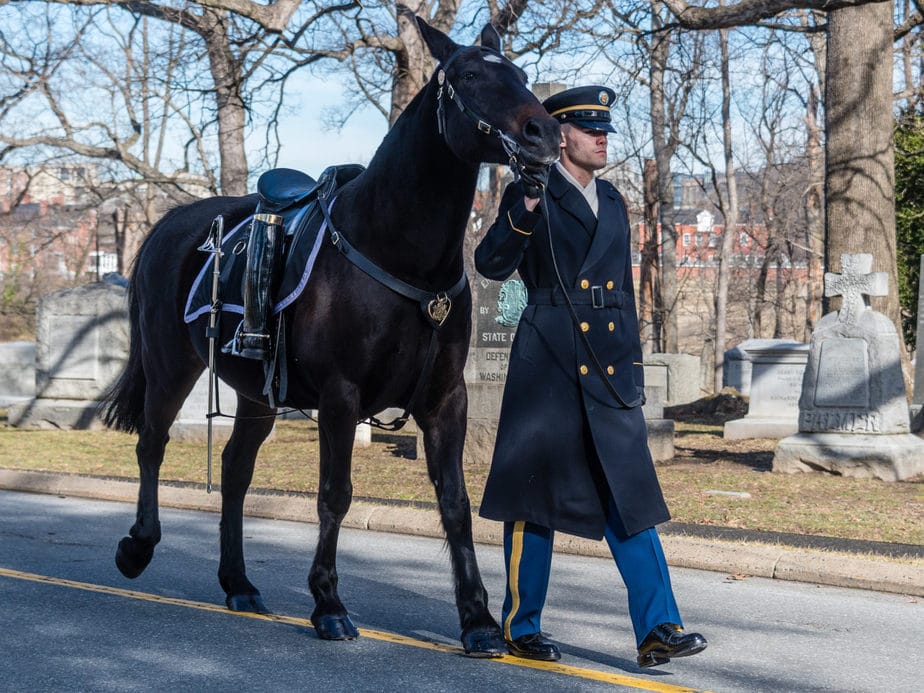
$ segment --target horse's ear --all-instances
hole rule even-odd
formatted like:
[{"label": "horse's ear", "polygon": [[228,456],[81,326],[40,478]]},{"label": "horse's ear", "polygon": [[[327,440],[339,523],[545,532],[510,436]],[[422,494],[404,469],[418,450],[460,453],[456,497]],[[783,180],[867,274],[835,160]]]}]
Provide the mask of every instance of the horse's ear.
[{"label": "horse's ear", "polygon": [[497,30],[491,23],[487,23],[483,29],[480,36],[480,42],[483,47],[486,47],[501,53],[501,38]]},{"label": "horse's ear", "polygon": [[455,43],[448,36],[439,30],[431,26],[419,16],[416,16],[417,24],[421,34],[431,53],[438,62],[444,62],[460,47]]}]

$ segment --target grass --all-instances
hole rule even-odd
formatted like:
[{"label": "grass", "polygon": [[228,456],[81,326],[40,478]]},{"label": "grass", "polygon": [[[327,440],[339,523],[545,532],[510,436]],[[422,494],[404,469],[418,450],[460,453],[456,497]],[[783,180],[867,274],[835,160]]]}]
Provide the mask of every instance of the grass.
[{"label": "grass", "polygon": [[[686,523],[924,545],[924,480],[896,483],[814,474],[779,475],[770,471],[775,440],[724,440],[720,423],[676,422],[675,458],[656,466],[674,520]],[[108,431],[19,430],[8,425],[0,410],[0,467],[99,476],[137,478],[134,436]],[[354,450],[353,465],[354,496],[402,501],[435,501],[423,459],[415,459],[415,435],[374,433],[372,445]],[[252,487],[285,491],[316,492],[318,487],[318,432],[313,422],[279,421],[272,439],[261,448]],[[206,476],[206,446],[202,442],[173,441],[169,444],[161,474],[163,480],[204,483]],[[488,465],[466,465],[465,474],[473,505],[479,504]],[[746,494],[750,496],[718,494],[714,491]],[[216,452],[216,481],[220,463]]]}]

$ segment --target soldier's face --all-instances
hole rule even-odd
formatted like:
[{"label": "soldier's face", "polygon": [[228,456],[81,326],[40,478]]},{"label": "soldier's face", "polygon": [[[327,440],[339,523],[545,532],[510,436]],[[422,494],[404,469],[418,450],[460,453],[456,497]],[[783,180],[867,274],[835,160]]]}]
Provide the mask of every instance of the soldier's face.
[{"label": "soldier's face", "polygon": [[607,135],[606,131],[588,129],[565,123],[562,127],[562,158],[563,164],[569,162],[575,167],[591,173],[604,167],[607,161]]}]

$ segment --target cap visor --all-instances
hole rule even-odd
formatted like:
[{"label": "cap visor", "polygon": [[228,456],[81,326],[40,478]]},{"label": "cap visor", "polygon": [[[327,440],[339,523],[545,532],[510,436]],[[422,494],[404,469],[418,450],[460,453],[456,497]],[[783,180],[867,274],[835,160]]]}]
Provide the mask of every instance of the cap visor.
[{"label": "cap visor", "polygon": [[599,120],[580,120],[577,119],[573,120],[563,121],[580,127],[595,130],[604,131],[610,133],[615,133],[616,131],[613,127],[610,122]]}]

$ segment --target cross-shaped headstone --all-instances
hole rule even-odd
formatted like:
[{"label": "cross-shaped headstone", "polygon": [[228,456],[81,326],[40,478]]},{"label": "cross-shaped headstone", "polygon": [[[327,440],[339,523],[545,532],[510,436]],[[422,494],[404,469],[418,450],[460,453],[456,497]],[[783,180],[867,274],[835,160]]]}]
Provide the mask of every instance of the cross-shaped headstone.
[{"label": "cross-shaped headstone", "polygon": [[868,296],[888,296],[888,274],[884,272],[871,272],[873,255],[869,254],[843,254],[841,258],[841,274],[827,272],[824,276],[824,292],[826,297],[842,295],[842,304],[838,316],[838,322],[854,323],[861,311],[869,307]]}]

